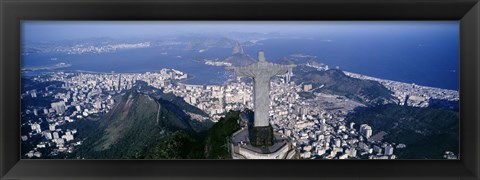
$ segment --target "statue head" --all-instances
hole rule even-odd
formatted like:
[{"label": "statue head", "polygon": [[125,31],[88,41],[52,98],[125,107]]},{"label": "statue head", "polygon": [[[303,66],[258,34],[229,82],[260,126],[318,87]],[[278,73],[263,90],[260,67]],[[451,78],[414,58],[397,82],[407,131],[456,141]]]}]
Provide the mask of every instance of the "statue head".
[{"label": "statue head", "polygon": [[259,51],[258,54],[258,58],[259,62],[266,62],[265,56],[263,51]]}]

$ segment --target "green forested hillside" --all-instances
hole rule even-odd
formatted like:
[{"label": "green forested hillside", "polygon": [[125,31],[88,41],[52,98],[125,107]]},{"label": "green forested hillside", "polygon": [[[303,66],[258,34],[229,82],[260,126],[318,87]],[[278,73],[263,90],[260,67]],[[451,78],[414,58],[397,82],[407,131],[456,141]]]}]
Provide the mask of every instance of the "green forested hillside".
[{"label": "green forested hillside", "polygon": [[205,159],[204,152],[204,143],[203,139],[198,137],[194,138],[195,136],[183,130],[179,130],[172,133],[165,135],[165,137],[157,141],[157,143],[146,151],[146,159]]},{"label": "green forested hillside", "polygon": [[82,120],[68,126],[77,127],[79,131],[79,138],[84,139],[83,144],[76,149],[73,154],[69,154],[70,158],[101,159],[200,159],[208,158],[220,159],[231,158],[227,150],[225,144],[226,137],[239,129],[238,121],[238,112],[230,112],[217,123],[213,124],[210,120],[201,122],[190,118],[186,112],[196,112],[199,110],[186,103],[182,99],[170,94],[161,94],[158,99],[153,98],[148,95],[140,93],[135,90],[127,91],[123,96],[117,97],[117,102],[115,107],[98,121]]},{"label": "green forested hillside", "polygon": [[[332,69],[324,71],[320,71],[304,66],[300,66],[294,69],[294,73],[293,80],[298,84],[312,84],[314,91],[309,93],[317,92],[321,92],[329,94],[333,94],[343,96],[367,104],[375,105],[378,104],[383,104],[383,102],[390,101],[393,99],[392,92],[378,82],[367,80],[363,80],[350,77],[346,75],[341,71],[336,69]],[[308,93],[306,94],[302,94],[306,97],[308,97]]]},{"label": "green forested hillside", "polygon": [[228,151],[227,143],[227,139],[235,132],[241,128],[238,122],[239,118],[239,111],[230,111],[225,117],[220,119],[216,124],[209,129],[208,134],[206,141],[206,150],[205,157],[209,159],[231,159],[231,156]]},{"label": "green forested hillside", "polygon": [[451,151],[458,155],[459,149],[459,113],[453,111],[430,108],[420,108],[388,104],[388,105],[359,109],[354,113],[347,115],[346,122],[354,122],[357,124],[361,124],[365,123],[370,125],[373,130],[373,134],[383,131],[389,133],[384,137],[384,141],[392,143],[405,143],[407,147],[403,149],[396,149],[395,154],[402,159],[442,159],[445,151]]},{"label": "green forested hillside", "polygon": [[[75,157],[99,159],[97,158],[116,159],[161,158],[176,157],[179,155],[161,153],[151,149],[165,145],[175,151],[185,147],[177,144],[173,146],[170,142],[176,140],[188,142],[186,146],[191,150],[190,144],[195,147],[196,139],[203,137],[205,133],[196,130],[202,129],[205,130],[212,125],[212,122],[205,121],[205,125],[201,122],[195,122],[179,107],[174,104],[180,104],[175,97],[170,101],[163,99],[156,100],[144,94],[131,90],[119,98],[116,106],[98,122],[87,122],[94,125],[87,126],[89,129],[78,129],[85,137],[84,144],[76,150]],[[193,123],[196,127],[192,127]],[[170,150],[166,149],[167,153]]]}]

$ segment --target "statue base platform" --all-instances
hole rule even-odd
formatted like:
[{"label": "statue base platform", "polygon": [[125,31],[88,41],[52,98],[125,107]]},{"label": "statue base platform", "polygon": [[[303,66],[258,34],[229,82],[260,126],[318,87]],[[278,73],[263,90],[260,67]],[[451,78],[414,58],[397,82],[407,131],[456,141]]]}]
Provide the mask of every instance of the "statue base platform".
[{"label": "statue base platform", "polygon": [[272,144],[269,146],[260,146],[262,147],[255,146],[250,143],[248,128],[244,127],[238,131],[233,134],[230,140],[230,150],[233,159],[299,159],[299,154],[293,146],[289,139],[278,133],[273,133]]},{"label": "statue base platform", "polygon": [[250,144],[257,147],[261,147],[272,146],[274,143],[274,139],[273,128],[272,126],[260,127],[255,127],[251,126],[248,128]]}]

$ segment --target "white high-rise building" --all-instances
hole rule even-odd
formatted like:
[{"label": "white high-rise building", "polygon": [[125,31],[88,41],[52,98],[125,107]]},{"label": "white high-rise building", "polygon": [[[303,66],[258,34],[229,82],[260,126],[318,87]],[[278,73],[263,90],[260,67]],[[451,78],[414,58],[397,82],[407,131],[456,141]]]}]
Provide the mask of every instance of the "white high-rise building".
[{"label": "white high-rise building", "polygon": [[385,155],[393,155],[393,147],[390,145],[389,145],[385,147]]},{"label": "white high-rise building", "polygon": [[355,123],[353,122],[351,122],[350,125],[350,129],[354,129],[354,127]]},{"label": "white high-rise building", "polygon": [[31,124],[31,128],[32,130],[37,132],[38,133],[42,132],[40,125],[41,124],[37,124],[36,122],[33,124]]},{"label": "white high-rise building", "polygon": [[51,132],[47,132],[49,131],[45,132],[44,133],[45,138],[49,140],[53,138]]},{"label": "white high-rise building", "polygon": [[367,138],[369,138],[372,134],[373,133],[372,129],[369,125],[365,124],[362,124],[360,127],[359,131],[361,135],[362,135]]},{"label": "white high-rise building", "polygon": [[31,92],[31,96],[32,98],[36,98],[37,96],[36,90],[32,90]]},{"label": "white high-rise building", "polygon": [[60,137],[58,133],[59,132],[53,132],[53,138],[55,139],[59,139]]},{"label": "white high-rise building", "polygon": [[51,131],[55,131],[56,125],[54,124],[50,124],[49,127],[50,132]]},{"label": "white high-rise building", "polygon": [[52,110],[53,108],[57,114],[63,114],[65,111],[66,110],[65,103],[64,101],[58,101],[60,102],[51,103]]}]

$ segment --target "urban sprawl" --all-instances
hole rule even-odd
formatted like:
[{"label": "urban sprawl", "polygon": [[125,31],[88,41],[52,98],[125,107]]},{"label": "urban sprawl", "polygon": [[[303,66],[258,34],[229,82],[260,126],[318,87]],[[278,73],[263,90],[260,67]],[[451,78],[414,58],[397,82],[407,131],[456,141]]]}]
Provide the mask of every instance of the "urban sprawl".
[{"label": "urban sprawl", "polygon": [[[29,105],[22,112],[22,117],[27,119],[22,125],[32,131],[21,136],[22,141],[27,141],[32,138],[43,138],[24,157],[29,158],[40,158],[44,156],[54,156],[60,153],[73,153],[76,146],[81,146],[83,140],[76,137],[79,132],[76,128],[68,129],[60,129],[62,125],[76,121],[81,121],[90,118],[97,118],[109,112],[116,104],[115,97],[134,87],[137,81],[143,81],[154,87],[183,98],[186,102],[206,112],[213,121],[218,121],[227,111],[236,110],[253,109],[252,94],[252,83],[247,83],[239,78],[230,79],[223,85],[191,85],[181,82],[189,78],[188,74],[172,69],[163,69],[157,72],[135,73],[80,73],[58,72],[45,76],[39,76],[32,79],[39,82],[58,81],[62,82],[61,88],[55,88],[49,87],[22,92],[22,98],[48,97],[52,100],[48,107]],[[381,142],[386,132],[376,130],[367,124],[357,124],[344,121],[347,114],[352,112],[354,108],[365,105],[358,102],[331,94],[315,93],[315,98],[305,99],[299,96],[298,92],[313,91],[312,84],[296,84],[290,80],[292,72],[285,75],[277,76],[271,83],[271,89],[270,122],[276,131],[290,138],[293,144],[299,150],[301,158],[310,159],[395,159],[395,149],[409,148],[401,142]],[[398,104],[419,107],[427,107],[430,98],[459,101],[458,91],[435,88],[375,78],[353,73],[345,72],[350,77],[377,81],[393,92]],[[54,147],[48,155],[40,153],[39,148]],[[323,66],[315,68],[320,71],[329,69]],[[450,152],[445,153],[452,158],[457,158]]]}]

